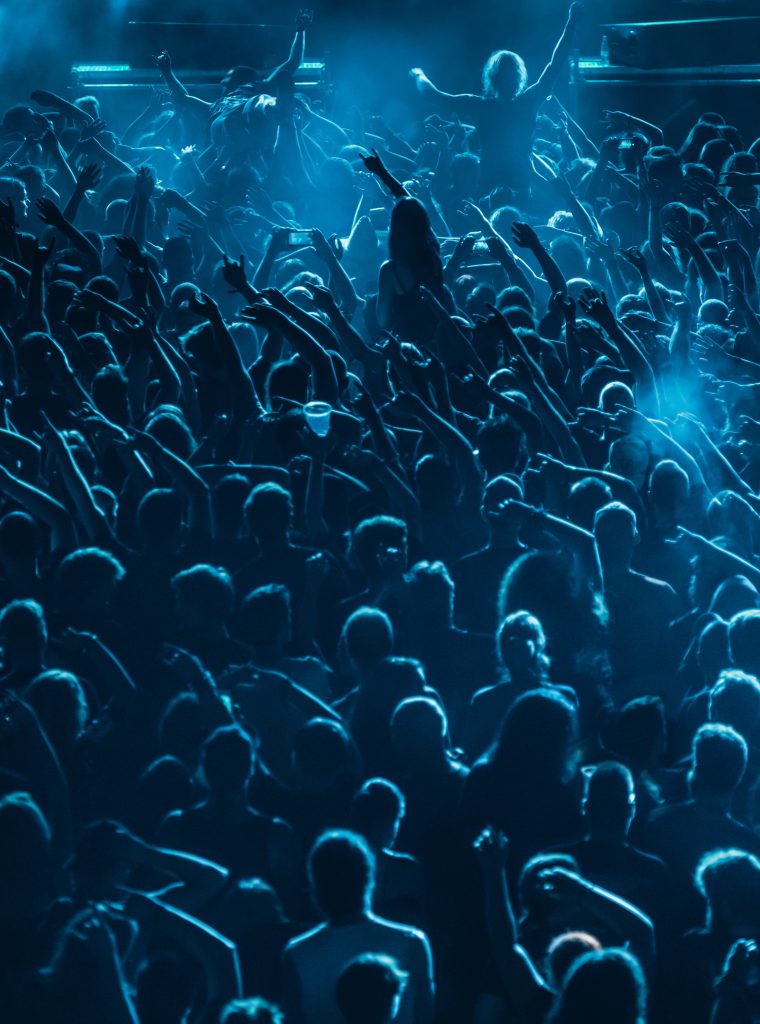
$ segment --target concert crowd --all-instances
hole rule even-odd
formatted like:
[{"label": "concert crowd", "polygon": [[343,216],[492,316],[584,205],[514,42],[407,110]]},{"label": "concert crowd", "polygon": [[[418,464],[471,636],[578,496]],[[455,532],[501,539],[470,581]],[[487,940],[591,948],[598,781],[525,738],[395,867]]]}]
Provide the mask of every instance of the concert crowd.
[{"label": "concert crowd", "polygon": [[680,138],[623,110],[582,125],[561,102],[581,6],[574,4],[540,75],[509,50],[494,51],[473,94],[450,94],[415,67],[397,121],[360,107],[347,90],[298,91],[311,14],[300,12],[291,49],[277,69],[231,68],[210,101],[183,83],[181,52],[156,54],[156,86],[133,123],[103,119],[99,96],[31,89],[0,117],[0,1006],[8,1024],[745,1024],[760,1018],[760,143],[706,110]]}]

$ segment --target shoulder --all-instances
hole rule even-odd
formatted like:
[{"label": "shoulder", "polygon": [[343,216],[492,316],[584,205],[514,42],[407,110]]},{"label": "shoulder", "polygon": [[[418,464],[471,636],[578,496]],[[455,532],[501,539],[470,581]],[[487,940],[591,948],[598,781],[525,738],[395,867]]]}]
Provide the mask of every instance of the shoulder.
[{"label": "shoulder", "polygon": [[297,957],[299,953],[303,951],[327,932],[327,925],[321,924],[297,936],[290,940],[286,946],[284,952],[284,957]]},{"label": "shoulder", "polygon": [[427,936],[422,930],[396,922],[392,922],[374,915],[372,918],[372,923],[389,933],[394,933],[394,937],[407,940],[412,946],[427,951],[429,948],[429,941]]}]

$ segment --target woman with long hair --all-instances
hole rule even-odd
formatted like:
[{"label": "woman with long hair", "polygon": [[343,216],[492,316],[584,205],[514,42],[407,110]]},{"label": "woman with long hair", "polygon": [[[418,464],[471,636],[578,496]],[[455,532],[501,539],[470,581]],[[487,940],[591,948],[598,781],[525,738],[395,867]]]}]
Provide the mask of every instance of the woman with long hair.
[{"label": "woman with long hair", "polygon": [[439,244],[424,206],[416,199],[404,196],[396,204],[391,215],[388,240],[389,258],[380,269],[378,286],[377,319],[380,326],[396,334],[404,341],[427,344],[435,331],[437,320],[421,290],[426,289],[451,313],[454,309],[453,301],[444,283],[443,268]]}]

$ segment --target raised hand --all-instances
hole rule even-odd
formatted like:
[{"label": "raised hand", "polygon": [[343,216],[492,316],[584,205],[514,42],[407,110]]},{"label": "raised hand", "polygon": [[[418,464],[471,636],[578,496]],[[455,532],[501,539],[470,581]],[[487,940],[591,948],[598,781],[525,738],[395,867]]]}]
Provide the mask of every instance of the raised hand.
[{"label": "raised hand", "polygon": [[415,67],[410,70],[410,75],[414,80],[418,91],[423,92],[430,91],[432,88],[432,83],[430,80],[421,68]]},{"label": "raised hand", "polygon": [[159,54],[154,56],[153,59],[155,65],[162,74],[168,74],[172,72],[172,59],[168,51],[164,50]]},{"label": "raised hand", "polygon": [[199,316],[210,320],[219,316],[219,311],[217,305],[209,295],[203,292],[197,294],[191,295],[188,300],[188,308],[194,313]]},{"label": "raised hand", "polygon": [[605,131],[611,133],[624,131],[630,127],[631,120],[630,115],[623,111],[615,110],[603,110],[602,115],[602,125]]},{"label": "raised hand", "polygon": [[84,143],[95,138],[106,129],[106,124],[104,120],[100,119],[91,120],[82,127],[80,134],[80,142]]},{"label": "raised hand", "polygon": [[385,165],[377,150],[373,148],[369,156],[360,153],[360,155],[366,169],[370,173],[380,177],[385,171]]},{"label": "raised hand", "polygon": [[42,197],[36,201],[36,206],[39,218],[47,225],[59,229],[66,225],[66,220],[63,214],[56,204],[48,198]]},{"label": "raised hand", "polygon": [[230,287],[233,292],[240,292],[244,290],[248,287],[248,281],[246,273],[245,260],[245,254],[241,254],[238,262],[230,258],[224,253],[223,260],[222,274],[225,281]]},{"label": "raised hand", "polygon": [[647,269],[647,265],[645,257],[638,247],[631,247],[629,248],[620,250],[620,255],[641,274],[645,273]]},{"label": "raised hand", "polygon": [[114,236],[113,241],[119,256],[123,260],[132,262],[139,265],[145,261],[141,250],[134,238],[126,236]]},{"label": "raised hand", "polygon": [[77,176],[77,188],[82,192],[89,191],[95,189],[102,179],[103,170],[102,165],[95,163],[90,163],[82,166],[79,170]]},{"label": "raised hand", "polygon": [[572,25],[576,25],[585,13],[585,7],[583,3],[578,0],[574,0],[571,4],[569,10],[569,20]]},{"label": "raised hand", "polygon": [[317,309],[325,314],[329,315],[337,311],[338,307],[336,300],[332,293],[328,288],[321,286],[310,284],[306,287],[311,294],[314,305]]},{"label": "raised hand", "polygon": [[55,247],[56,239],[52,238],[50,242],[47,246],[42,246],[36,239],[32,252],[31,266],[32,272],[42,273]]},{"label": "raised hand", "polygon": [[609,306],[605,293],[594,288],[586,288],[579,298],[579,304],[584,314],[606,329],[615,326],[615,316]]},{"label": "raised hand", "polygon": [[501,832],[490,825],[482,831],[473,844],[483,866],[498,869],[503,867],[507,858],[509,844],[506,836]]},{"label": "raised hand", "polygon": [[148,167],[143,166],[138,169],[135,176],[134,185],[134,193],[136,198],[143,200],[149,200],[153,193],[155,186],[155,180],[152,173]]},{"label": "raised hand", "polygon": [[310,27],[313,22],[314,13],[312,9],[303,8],[298,11],[295,22],[296,31],[301,32]]},{"label": "raised hand", "polygon": [[532,227],[525,223],[521,222],[515,222],[512,226],[513,237],[516,245],[520,248],[527,249],[533,251],[541,248],[541,243],[536,233]]}]

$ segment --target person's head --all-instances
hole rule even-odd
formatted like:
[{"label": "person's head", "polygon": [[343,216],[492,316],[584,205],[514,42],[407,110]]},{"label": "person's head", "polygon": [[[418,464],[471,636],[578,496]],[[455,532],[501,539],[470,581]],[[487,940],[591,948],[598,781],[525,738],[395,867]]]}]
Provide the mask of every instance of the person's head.
[{"label": "person's head", "polygon": [[15,600],[6,605],[0,613],[0,644],[2,648],[6,671],[10,668],[15,670],[34,669],[41,665],[47,648],[48,636],[43,608],[37,602],[30,600]]},{"label": "person's head", "polygon": [[238,473],[230,473],[222,478],[213,488],[212,497],[215,527],[221,535],[230,540],[236,539],[242,531],[244,520],[244,509],[245,503],[250,493],[250,484],[246,477]]},{"label": "person's head", "polygon": [[317,906],[330,923],[368,913],[371,909],[375,877],[375,858],[366,841],[358,834],[345,830],[334,830],[324,833],[315,843],[308,857],[308,873],[311,892]]},{"label": "person's head", "polygon": [[185,460],[189,459],[193,452],[195,442],[192,434],[180,411],[174,407],[167,407],[151,416],[145,428],[146,432],[156,440],[171,453]]},{"label": "person's head", "polygon": [[107,612],[125,575],[125,569],[111,553],[99,548],[81,548],[66,556],[59,565],[55,581],[58,603],[70,615],[82,615],[100,618]]},{"label": "person's head", "polygon": [[379,953],[364,953],[348,963],[339,976],[336,988],[336,1000],[340,1013],[347,1024],[389,1024],[396,1016],[400,999],[407,977],[393,958]]},{"label": "person's head", "polygon": [[60,756],[71,748],[81,734],[87,722],[89,711],[85,693],[78,679],[72,673],[57,669],[51,669],[37,675],[28,686],[23,697],[35,712],[46,734]]},{"label": "person's head", "polygon": [[501,538],[514,540],[514,536],[520,529],[523,522],[522,513],[512,502],[523,502],[524,495],[522,487],[515,477],[500,475],[492,478],[485,487],[481,507],[481,515],[490,527],[493,539]]},{"label": "person's head", "polygon": [[657,516],[663,522],[678,521],[688,500],[690,491],[689,478],[685,471],[674,460],[662,460],[656,465],[651,473],[649,487],[650,498]]},{"label": "person's head", "polygon": [[131,416],[129,408],[129,398],[127,378],[119,365],[108,365],[99,370],[95,375],[92,381],[91,390],[93,401],[98,410],[108,419],[123,427],[129,426],[131,422]]},{"label": "person's head", "polygon": [[285,1018],[283,1012],[274,1004],[260,997],[253,997],[249,998],[235,999],[227,1003],[220,1013],[219,1024],[285,1024]]},{"label": "person's head", "polygon": [[503,415],[489,418],[478,428],[476,440],[478,456],[478,460],[488,479],[505,474],[511,474],[518,470],[524,449],[524,435],[522,431],[509,416]]},{"label": "person's head", "polygon": [[260,544],[266,545],[284,541],[290,529],[293,516],[293,501],[289,491],[276,483],[262,483],[253,488],[245,504],[246,519],[249,532]]},{"label": "person's head", "polygon": [[204,743],[201,754],[201,763],[203,776],[213,798],[222,799],[228,796],[236,796],[243,792],[253,771],[255,760],[255,747],[249,735],[236,725],[217,728]]},{"label": "person's head", "polygon": [[235,597],[234,587],[231,577],[225,569],[203,564],[199,564],[178,573],[170,580],[174,595],[177,617],[184,628],[195,631],[206,631],[210,628],[226,625],[232,613]]},{"label": "person's head", "polygon": [[568,699],[557,691],[546,689],[536,689],[524,693],[512,704],[503,722],[494,747],[488,756],[499,771],[500,777],[511,785],[520,784],[528,788],[565,779],[571,771],[573,743],[577,734],[577,711]]},{"label": "person's head", "polygon": [[647,447],[640,439],[633,437],[617,438],[610,446],[608,458],[609,469],[613,472],[624,477],[633,483],[637,490],[641,490],[645,484],[649,458]]},{"label": "person's head", "polygon": [[376,608],[368,607],[360,607],[350,614],[342,629],[340,646],[353,666],[362,674],[366,674],[376,663],[388,657],[393,653],[394,635],[392,624],[386,613]]},{"label": "person's head", "polygon": [[706,902],[706,926],[713,932],[726,932],[736,937],[755,936],[760,915],[760,859],[746,851],[735,849],[716,849],[704,855],[699,862],[695,874],[695,886]]},{"label": "person's head", "polygon": [[486,97],[505,100],[512,100],[526,89],[528,78],[527,70],[523,60],[519,55],[511,51],[500,50],[492,53],[484,65],[482,76],[483,92]]},{"label": "person's head", "polygon": [[610,741],[613,751],[636,768],[655,765],[663,753],[666,742],[666,721],[664,704],[660,697],[648,695],[628,702],[618,712],[612,725]]},{"label": "person's head", "polygon": [[746,741],[730,726],[712,723],[701,726],[695,735],[692,747],[692,765],[689,775],[689,782],[692,795],[699,799],[708,799],[725,804],[729,803],[745,772],[748,754]]},{"label": "person's head", "polygon": [[280,652],[290,639],[292,622],[291,599],[288,588],[280,584],[270,584],[256,589],[247,595],[243,601],[237,616],[237,625],[240,638],[254,650]]},{"label": "person's head", "polygon": [[15,791],[0,798],[0,834],[3,838],[0,848],[0,917],[4,922],[19,921],[28,926],[30,914],[50,897],[50,881],[54,868],[52,832],[42,811],[29,792]]},{"label": "person's head", "polygon": [[754,675],[760,675],[760,610],[754,609],[740,612],[733,616],[728,625],[728,643],[732,666]]},{"label": "person's head", "polygon": [[500,662],[509,673],[512,679],[539,679],[545,675],[549,662],[546,652],[546,637],[541,623],[534,615],[524,611],[518,611],[507,616],[497,630],[497,653]]},{"label": "person's head", "polygon": [[427,211],[419,200],[412,198],[402,198],[395,203],[391,214],[388,238],[389,255],[393,262],[411,270],[419,282],[428,286],[441,286],[443,279],[443,267],[440,255],[440,247],[431,225]]},{"label": "person's head", "polygon": [[365,782],[353,798],[350,819],[352,829],[364,837],[373,850],[381,850],[392,847],[405,811],[405,800],[402,793],[394,783],[382,778],[372,778]]},{"label": "person's head", "polygon": [[24,182],[17,177],[3,176],[0,179],[0,195],[2,195],[12,202],[17,222],[22,225],[28,220],[30,203],[28,193]]},{"label": "person's head", "polygon": [[760,681],[755,677],[739,670],[723,670],[710,692],[708,704],[708,717],[711,722],[724,724],[732,727],[749,742],[760,720]]},{"label": "person's head", "polygon": [[575,962],[566,976],[548,1019],[551,1024],[642,1024],[645,1019],[647,989],[641,966],[633,955],[622,949],[610,948],[586,953]]},{"label": "person's head", "polygon": [[293,740],[293,762],[294,772],[301,786],[315,793],[347,785],[352,782],[356,774],[357,756],[355,746],[346,728],[339,722],[325,718],[313,718],[299,729]]},{"label": "person's head", "polygon": [[548,948],[545,963],[545,970],[546,976],[555,992],[560,988],[573,965],[586,953],[601,950],[603,947],[597,938],[586,932],[575,931],[562,933],[553,939]]},{"label": "person's head", "polygon": [[619,841],[625,838],[635,814],[635,790],[632,776],[628,768],[616,762],[606,762],[595,766],[587,779],[585,796],[583,802],[583,810],[588,831],[592,838],[608,839]]},{"label": "person's head", "polygon": [[16,511],[7,513],[0,521],[0,559],[8,575],[12,576],[15,572],[27,572],[35,566],[40,546],[40,532],[34,519],[25,512]]},{"label": "person's head", "polygon": [[141,499],[137,509],[136,518],[137,533],[143,548],[147,551],[165,554],[178,548],[184,525],[184,511],[182,499],[176,490],[168,488],[154,488],[146,493]]},{"label": "person's head", "polygon": [[444,563],[439,561],[432,562],[422,561],[413,566],[406,578],[407,590],[412,609],[420,615],[420,626],[450,627],[452,622],[454,607],[454,583]]},{"label": "person's head", "polygon": [[446,753],[448,746],[448,722],[444,711],[436,700],[429,697],[419,696],[406,699],[397,706],[391,718],[391,738],[395,760],[402,769],[413,770],[417,767],[423,768],[440,764]]},{"label": "person's head", "polygon": [[622,409],[631,408],[635,407],[635,400],[631,389],[625,384],[616,380],[608,383],[603,387],[600,393],[598,402],[599,408],[605,412],[611,413],[615,413]]},{"label": "person's head", "polygon": [[408,549],[408,533],[406,525],[403,521],[394,517],[382,515],[363,520],[354,530],[351,541],[351,554],[356,565],[369,580],[380,580],[393,577],[403,572],[407,565]]},{"label": "person's head", "polygon": [[593,531],[595,518],[598,512],[613,501],[612,489],[603,481],[593,477],[587,477],[575,482],[570,489],[567,501],[567,514],[570,521],[589,532]]},{"label": "person's head", "polygon": [[621,502],[611,502],[597,512],[594,519],[594,535],[597,553],[603,573],[628,572],[638,538],[635,513]]}]

